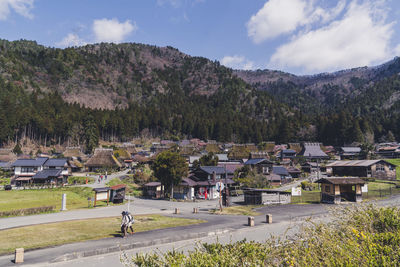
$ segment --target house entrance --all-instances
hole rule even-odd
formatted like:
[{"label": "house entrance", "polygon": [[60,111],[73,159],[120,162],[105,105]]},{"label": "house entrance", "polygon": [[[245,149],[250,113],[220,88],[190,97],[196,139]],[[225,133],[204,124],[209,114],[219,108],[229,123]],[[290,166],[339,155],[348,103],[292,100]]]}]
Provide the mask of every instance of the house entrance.
[{"label": "house entrance", "polygon": [[340,193],[342,200],[350,201],[352,202],[356,202],[356,186],[354,185],[340,185]]}]

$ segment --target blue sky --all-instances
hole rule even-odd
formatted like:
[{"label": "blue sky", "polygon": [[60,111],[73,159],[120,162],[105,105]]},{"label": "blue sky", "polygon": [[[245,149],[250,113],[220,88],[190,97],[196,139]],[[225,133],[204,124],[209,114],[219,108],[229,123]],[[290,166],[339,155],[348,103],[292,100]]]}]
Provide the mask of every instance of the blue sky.
[{"label": "blue sky", "polygon": [[298,74],[310,74],[334,71],[353,67],[378,65],[400,54],[400,34],[399,29],[400,1],[394,0],[237,0],[98,0],[0,0],[0,38],[10,40],[26,39],[35,40],[40,44],[53,47],[77,46],[97,42],[135,42],[163,46],[170,45],[190,55],[206,57],[213,60],[218,60],[226,66],[242,69],[276,69]]}]

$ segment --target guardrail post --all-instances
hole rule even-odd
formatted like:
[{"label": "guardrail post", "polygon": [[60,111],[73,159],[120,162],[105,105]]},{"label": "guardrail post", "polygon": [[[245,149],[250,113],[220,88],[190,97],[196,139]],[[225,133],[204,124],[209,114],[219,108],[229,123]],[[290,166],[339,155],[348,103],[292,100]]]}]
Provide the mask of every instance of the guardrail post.
[{"label": "guardrail post", "polygon": [[14,263],[23,263],[24,261],[24,248],[16,248],[15,253]]},{"label": "guardrail post", "polygon": [[248,226],[253,227],[254,225],[254,217],[250,216],[249,218],[248,216]]}]

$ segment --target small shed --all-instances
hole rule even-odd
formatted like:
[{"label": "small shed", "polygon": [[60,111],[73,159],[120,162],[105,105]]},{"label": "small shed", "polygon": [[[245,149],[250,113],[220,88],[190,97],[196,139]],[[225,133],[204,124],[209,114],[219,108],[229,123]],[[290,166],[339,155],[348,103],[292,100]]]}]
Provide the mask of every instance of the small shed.
[{"label": "small shed", "polygon": [[278,190],[261,189],[251,188],[246,188],[248,189],[244,189],[244,199],[245,205],[255,205],[278,204],[286,204],[291,202],[291,192],[280,191]]},{"label": "small shed", "polygon": [[126,185],[124,184],[118,184],[120,185],[111,186],[110,195],[110,201],[114,203],[123,203],[125,197],[126,189]]},{"label": "small shed", "polygon": [[144,196],[151,198],[161,198],[161,197],[163,193],[163,187],[160,182],[149,182],[143,186],[143,192]]},{"label": "small shed", "polygon": [[97,201],[106,201],[108,206],[109,202],[110,196],[110,192],[111,188],[109,187],[104,187],[102,188],[94,188],[93,191],[95,192],[94,207],[96,206]]},{"label": "small shed", "polygon": [[329,203],[338,204],[342,202],[342,198],[349,201],[356,202],[362,202],[362,192],[361,188],[366,182],[360,178],[356,177],[330,177],[328,178],[322,178],[315,182],[321,184],[321,202],[325,203]]}]

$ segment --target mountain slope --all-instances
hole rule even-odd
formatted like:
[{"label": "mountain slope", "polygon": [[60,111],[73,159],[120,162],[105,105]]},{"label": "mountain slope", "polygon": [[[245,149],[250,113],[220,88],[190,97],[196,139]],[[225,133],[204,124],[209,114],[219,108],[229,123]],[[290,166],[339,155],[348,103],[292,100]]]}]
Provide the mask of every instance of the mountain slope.
[{"label": "mountain slope", "polygon": [[[239,78],[232,74],[232,70],[208,59],[188,56],[171,47],[158,47],[140,44],[97,44],[74,48],[58,49],[45,47],[30,41],[19,41],[11,42],[3,40],[0,44],[0,117],[7,118],[7,124],[0,134],[0,141],[5,141],[14,136],[16,140],[27,135],[35,139],[48,139],[59,142],[75,140],[83,136],[82,131],[95,132],[103,139],[126,140],[144,133],[155,135],[207,138],[221,141],[256,142],[274,139],[286,141],[292,138],[293,133],[287,131],[287,135],[282,135],[279,130],[290,127],[296,129],[304,118],[298,118],[298,114],[283,104],[277,102],[266,92],[256,90]],[[97,129],[85,129],[87,124],[92,125]],[[9,113],[15,113],[15,117],[8,119]]]},{"label": "mountain slope", "polygon": [[[258,89],[268,91],[279,100],[286,103],[307,113],[324,112],[343,108],[349,101],[356,100],[366,92],[386,79],[396,75],[400,72],[400,58],[396,58],[377,67],[364,67],[330,73],[325,73],[309,76],[298,76],[282,72],[269,70],[245,71],[235,70],[234,73],[241,78]],[[394,94],[388,97],[388,105],[392,104],[393,100],[398,98],[397,93],[393,92]]]}]

